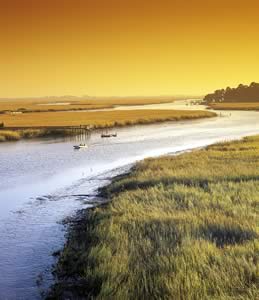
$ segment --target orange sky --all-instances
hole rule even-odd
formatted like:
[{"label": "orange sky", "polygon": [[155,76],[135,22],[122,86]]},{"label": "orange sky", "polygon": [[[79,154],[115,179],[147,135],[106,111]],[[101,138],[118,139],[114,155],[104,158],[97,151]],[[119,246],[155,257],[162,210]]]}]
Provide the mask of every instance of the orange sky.
[{"label": "orange sky", "polygon": [[195,0],[170,0],[7,0],[0,0],[0,97],[17,97],[74,94],[79,95],[109,96],[148,95],[202,94],[221,87],[254,81],[259,81],[259,0]]}]

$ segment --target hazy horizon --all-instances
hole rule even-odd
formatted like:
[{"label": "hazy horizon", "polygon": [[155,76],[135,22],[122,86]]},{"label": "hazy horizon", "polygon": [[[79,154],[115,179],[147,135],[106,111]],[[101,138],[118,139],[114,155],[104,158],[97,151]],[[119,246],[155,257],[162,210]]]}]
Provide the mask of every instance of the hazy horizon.
[{"label": "hazy horizon", "polygon": [[204,97],[206,95],[185,95],[181,94],[183,95],[149,95],[140,96],[136,95],[136,96],[131,95],[127,96],[98,96],[84,95],[80,96],[72,95],[57,95],[43,96],[39,96],[9,97],[1,97],[0,95],[0,101],[3,100],[44,100],[53,99],[66,100],[64,99],[71,100],[82,100],[84,99],[88,100],[93,100],[114,99],[149,99],[147,98],[154,99],[163,99],[172,98],[173,100],[191,98],[189,99],[194,98],[196,99]]}]

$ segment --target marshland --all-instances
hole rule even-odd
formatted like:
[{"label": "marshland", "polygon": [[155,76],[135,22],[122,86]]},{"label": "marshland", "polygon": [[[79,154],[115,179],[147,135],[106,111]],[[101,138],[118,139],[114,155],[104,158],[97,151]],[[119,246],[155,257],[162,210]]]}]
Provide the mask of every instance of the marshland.
[{"label": "marshland", "polygon": [[209,104],[209,106],[211,109],[218,110],[238,110],[242,111],[247,110],[259,110],[259,102],[252,102],[254,103],[248,102],[243,102],[239,103],[215,103]]},{"label": "marshland", "polygon": [[258,80],[259,54],[259,1],[209,0],[188,1],[170,0],[10,0],[0,2],[0,300],[235,300],[259,300],[259,85]]},{"label": "marshland", "polygon": [[[67,238],[66,230],[77,215],[78,211],[93,207],[96,201],[100,204],[103,198],[98,196],[98,189],[103,187],[110,183],[113,177],[129,171],[135,163],[149,157],[155,157],[168,154],[179,154],[184,151],[188,151],[222,141],[239,139],[245,136],[258,134],[258,112],[248,111],[240,112],[236,111],[228,112],[222,111],[221,116],[194,120],[185,120],[117,128],[117,138],[104,140],[100,138],[100,132],[94,131],[82,136],[59,136],[46,139],[23,139],[14,143],[10,142],[2,143],[0,147],[1,175],[0,190],[1,207],[0,212],[0,284],[0,298],[4,298],[8,294],[10,299],[14,299],[18,294],[27,299],[39,299],[46,296],[47,291],[55,281],[52,272],[58,257],[51,254],[62,253],[61,258],[66,259],[62,250]],[[165,166],[166,162],[171,162],[171,158],[167,160],[162,159],[161,169],[155,164],[151,172],[145,171],[149,182],[145,183],[145,176],[138,172],[139,187],[135,190],[137,183],[131,178],[112,183],[113,189],[107,189],[107,195],[114,197],[133,194],[140,192],[145,194],[145,189],[152,190],[160,180],[166,194],[176,195],[177,190],[166,190],[166,184],[162,179],[172,175]],[[216,167],[216,161],[221,160],[220,155],[210,167],[207,160],[199,159],[200,168],[197,177],[201,175],[203,163],[212,173],[207,172],[205,179],[213,178],[213,171]],[[185,176],[189,175],[196,176],[188,169],[182,170],[181,181],[175,188],[182,188],[186,191],[181,185],[187,182]],[[248,223],[240,230],[246,230],[247,238],[251,240],[256,229],[250,225],[255,223]],[[144,214],[146,220],[159,211],[155,200],[153,211],[151,206]],[[183,103],[177,103],[177,109],[186,110],[194,109],[201,110],[200,106],[187,106]],[[81,151],[74,151],[72,146],[80,142],[87,143],[88,148]],[[207,195],[201,204],[205,207],[209,195],[194,185],[195,194]],[[194,218],[196,222],[194,228],[199,234],[201,229],[198,225],[204,225],[201,220],[197,217],[198,211]],[[232,220],[224,219],[229,227],[233,221],[237,231],[237,239],[240,243],[243,238],[238,236],[239,225]],[[250,165],[248,176],[256,176],[256,171],[251,171],[254,166]],[[247,153],[247,151],[223,151],[230,154]],[[222,246],[212,243],[212,248],[221,251]],[[150,161],[139,164],[141,166],[153,166]],[[256,158],[252,156],[252,144],[249,151],[253,163]],[[128,189],[128,193],[122,190],[123,183]],[[233,162],[230,166],[238,169],[238,165]],[[59,284],[56,291],[62,292]],[[205,244],[211,242],[208,236]],[[165,253],[160,258],[166,260]],[[198,158],[207,158],[205,154]],[[128,219],[129,209],[125,215]],[[197,164],[197,160],[193,164],[194,168]],[[146,207],[146,203],[138,205]],[[241,159],[240,166],[244,167]],[[211,211],[207,208],[209,216]],[[182,219],[187,219],[185,214]],[[172,184],[168,181],[168,187]],[[251,287],[251,296],[253,291]]]},{"label": "marshland", "polygon": [[[113,99],[99,100],[100,104],[93,106],[93,101],[81,101],[65,102],[54,102],[39,100],[33,102],[13,100],[8,102],[0,101],[0,110],[2,109],[0,116],[1,127],[0,128],[0,142],[9,141],[13,141],[22,139],[37,138],[75,135],[77,132],[69,130],[69,127],[76,126],[87,126],[92,129],[106,129],[114,127],[120,127],[144,124],[148,124],[172,121],[191,120],[215,117],[216,113],[203,110],[202,105],[199,110],[183,110],[173,103],[171,98],[141,99]],[[41,109],[41,107],[48,107],[49,104],[55,109]],[[157,109],[152,108],[152,105],[156,105]],[[162,109],[164,105],[169,105],[164,109]],[[39,105],[41,110],[36,110]],[[176,100],[175,102],[184,102]],[[24,106],[23,110],[20,106]]]},{"label": "marshland", "polygon": [[173,97],[124,97],[126,98],[118,97],[108,97],[104,98],[86,97],[63,96],[61,97],[23,98],[16,98],[0,99],[0,114],[3,114],[12,112],[21,113],[44,112],[67,111],[74,111],[98,109],[111,108],[118,106],[138,105],[155,104],[170,103],[175,100],[185,98]]},{"label": "marshland", "polygon": [[87,210],[71,225],[68,241],[60,256],[55,272],[58,280],[49,299],[64,299],[69,296],[73,299],[185,299],[256,299],[259,293],[259,139],[259,135],[232,142],[219,143],[191,153],[146,160],[140,162],[126,175],[114,180],[110,185],[102,190],[102,195],[110,201],[108,204]]},{"label": "marshland", "polygon": [[21,139],[33,139],[37,138],[54,137],[63,137],[70,136],[78,134],[77,133],[65,128],[61,129],[53,129],[46,127],[47,128],[39,129],[32,129],[34,128],[29,129],[25,129],[11,130],[13,129],[5,130],[6,129],[0,130],[0,142],[4,142],[17,141]]},{"label": "marshland", "polygon": [[64,126],[88,125],[94,128],[107,128],[117,126],[125,126],[141,124],[146,124],[169,121],[176,121],[212,117],[216,116],[216,113],[205,111],[197,111],[165,110],[127,110],[119,111],[113,111],[75,112],[77,113],[69,112],[34,113],[22,114],[17,116],[3,115],[1,119],[5,126],[9,128],[14,127],[19,127],[28,126],[35,127],[40,126],[48,128],[48,126]]}]

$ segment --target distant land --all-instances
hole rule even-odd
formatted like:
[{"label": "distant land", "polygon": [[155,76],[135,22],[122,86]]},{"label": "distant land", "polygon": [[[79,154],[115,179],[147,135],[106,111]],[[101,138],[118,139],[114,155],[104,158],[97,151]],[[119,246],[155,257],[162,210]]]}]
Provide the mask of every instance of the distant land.
[{"label": "distant land", "polygon": [[61,101],[72,101],[70,102],[76,101],[89,100],[94,101],[121,100],[131,100],[133,101],[137,99],[139,100],[146,99],[158,99],[166,101],[169,100],[175,100],[196,99],[200,99],[204,96],[200,95],[185,95],[181,94],[183,95],[177,95],[169,96],[171,95],[151,96],[106,96],[106,97],[86,95],[79,96],[69,95],[54,96],[54,95],[50,96],[46,96],[24,97],[0,97],[0,101],[26,101],[26,100],[35,102],[42,101],[60,102]]}]

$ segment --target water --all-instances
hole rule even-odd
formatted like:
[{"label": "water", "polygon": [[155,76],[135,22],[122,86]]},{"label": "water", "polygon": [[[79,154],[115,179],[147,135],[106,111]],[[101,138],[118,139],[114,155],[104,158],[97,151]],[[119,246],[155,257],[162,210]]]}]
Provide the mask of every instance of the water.
[{"label": "water", "polygon": [[91,198],[83,195],[94,195],[98,187],[108,183],[111,177],[129,169],[131,164],[146,157],[155,156],[176,152],[203,146],[219,141],[233,139],[255,134],[259,134],[259,112],[230,112],[222,112],[222,117],[192,121],[173,122],[169,123],[118,129],[118,138],[101,139],[99,132],[86,137],[89,148],[77,151],[73,150],[73,145],[80,142],[75,139],[57,139],[25,141],[0,144],[0,299],[40,299],[40,292],[48,287],[52,283],[51,269],[54,259],[51,254],[61,248],[64,243],[65,228],[61,222],[64,218],[74,215],[78,210],[90,206],[87,202]]},{"label": "water", "polygon": [[[169,110],[173,109],[182,110],[191,110],[204,109],[207,107],[200,105],[191,105],[191,99],[186,99],[188,100],[177,100],[173,102],[164,103],[156,104],[135,105],[118,105],[111,108],[95,109],[77,110],[79,111],[72,110],[67,112],[92,112],[108,111],[129,110],[145,110],[149,109],[154,110]],[[193,101],[197,101],[197,99],[193,99]]]}]

